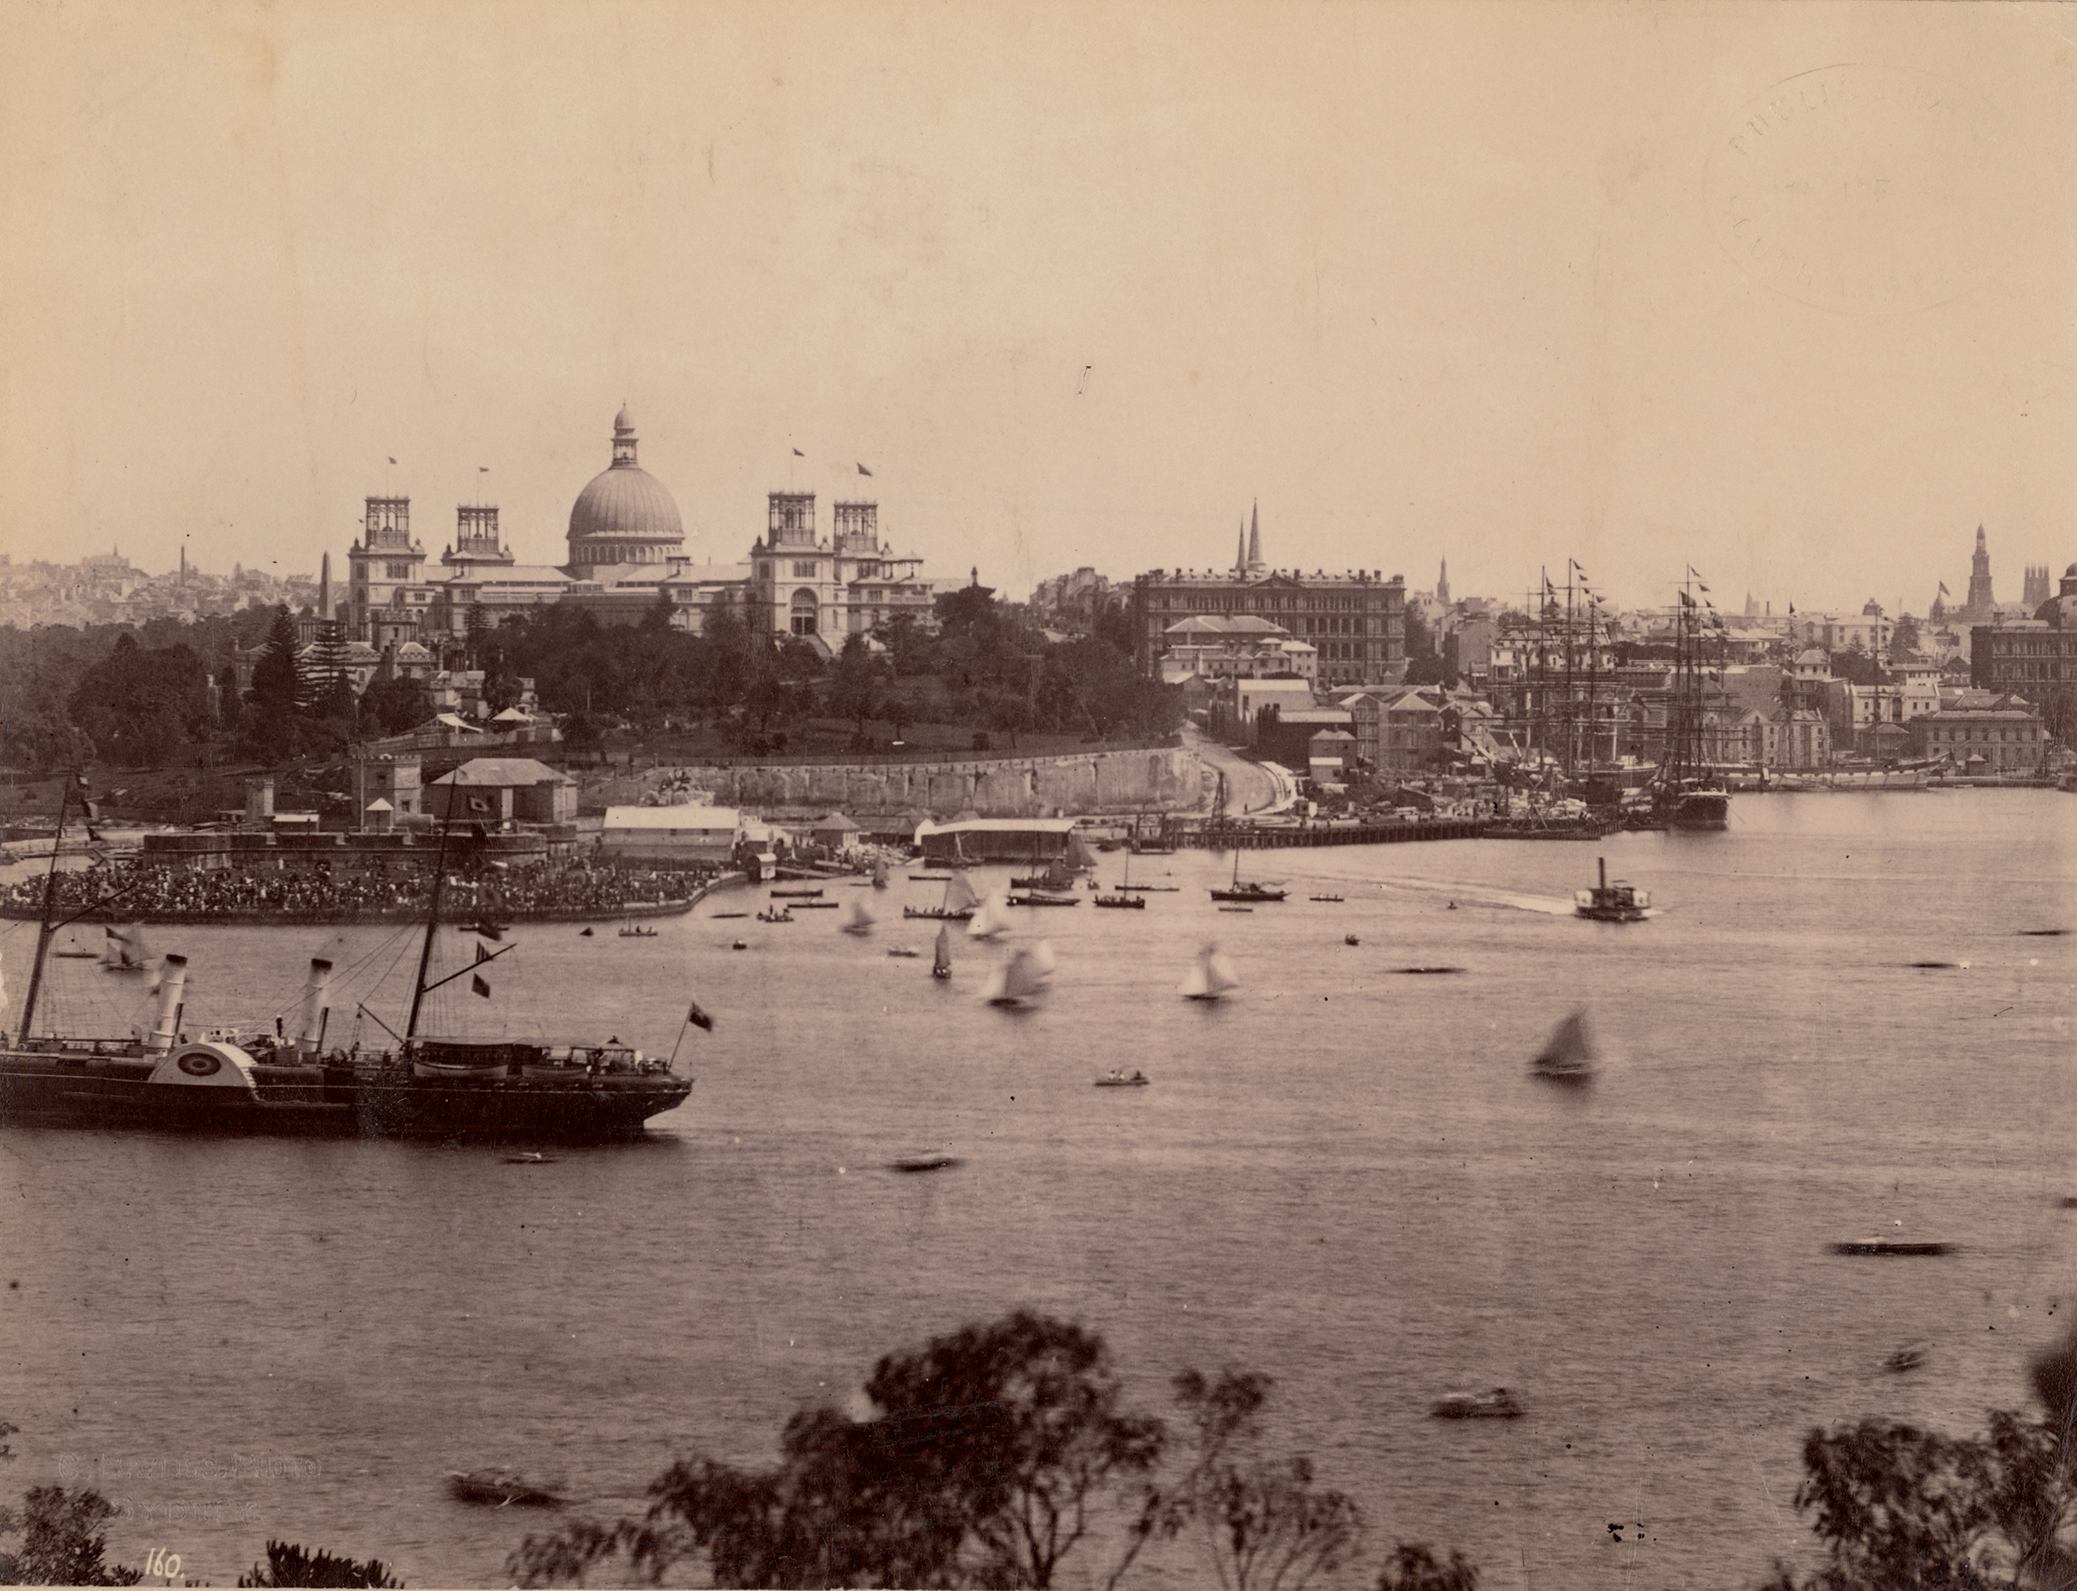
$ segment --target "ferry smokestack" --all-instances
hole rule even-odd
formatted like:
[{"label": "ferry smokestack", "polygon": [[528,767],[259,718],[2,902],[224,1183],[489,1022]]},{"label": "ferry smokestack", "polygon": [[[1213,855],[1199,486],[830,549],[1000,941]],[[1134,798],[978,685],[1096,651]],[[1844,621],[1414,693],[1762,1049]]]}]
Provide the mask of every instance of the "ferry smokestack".
[{"label": "ferry smokestack", "polygon": [[154,1027],[146,1043],[146,1050],[151,1053],[165,1053],[172,1047],[177,1033],[178,1016],[182,1001],[187,964],[185,956],[169,953],[163,957],[163,968],[158,988],[158,1005]]},{"label": "ferry smokestack", "polygon": [[314,957],[310,964],[309,976],[304,992],[296,1048],[299,1059],[308,1062],[315,1057],[318,1047],[323,1008],[323,999],[333,968],[332,961]]}]

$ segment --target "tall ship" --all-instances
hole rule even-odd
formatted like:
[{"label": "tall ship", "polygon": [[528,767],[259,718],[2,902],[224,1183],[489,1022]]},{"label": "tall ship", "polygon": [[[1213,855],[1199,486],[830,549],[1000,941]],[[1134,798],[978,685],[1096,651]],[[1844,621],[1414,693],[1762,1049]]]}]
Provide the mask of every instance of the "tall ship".
[{"label": "tall ship", "polygon": [[[186,957],[163,956],[149,1027],[121,1037],[38,1030],[37,1020],[51,938],[67,923],[55,921],[55,854],[18,1031],[0,1036],[0,1125],[135,1128],[205,1134],[319,1135],[403,1138],[598,1141],[639,1135],[648,1119],[684,1102],[694,1085],[673,1064],[611,1039],[603,1043],[473,1038],[420,1033],[425,995],[463,976],[482,982],[481,967],[506,953],[477,947],[476,960],[451,976],[429,982],[449,840],[444,827],[409,1016],[387,1048],[324,1049],[331,962],[313,959],[293,1035],[246,1040],[226,1034],[192,1036],[183,1029]],[[711,1029],[712,1019],[694,1004],[686,1023]]]},{"label": "tall ship", "polygon": [[1705,756],[1705,691],[1710,682],[1721,682],[1720,656],[1723,626],[1707,591],[1690,565],[1677,594],[1674,668],[1669,698],[1665,754],[1660,770],[1651,787],[1653,817],[1673,829],[1695,831],[1722,830],[1728,826],[1729,793]]}]

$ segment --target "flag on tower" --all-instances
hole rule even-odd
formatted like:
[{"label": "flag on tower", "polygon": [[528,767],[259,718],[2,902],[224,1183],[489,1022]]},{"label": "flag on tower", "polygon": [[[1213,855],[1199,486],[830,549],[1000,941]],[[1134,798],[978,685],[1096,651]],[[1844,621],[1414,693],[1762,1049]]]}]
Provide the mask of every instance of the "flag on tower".
[{"label": "flag on tower", "polygon": [[1950,594],[1948,588],[1941,582],[1938,588],[1940,594],[1944,596]]},{"label": "flag on tower", "polygon": [[489,468],[486,466],[479,466],[479,473],[487,473]]},{"label": "flag on tower", "polygon": [[805,458],[805,454],[798,447],[792,449],[793,456]]},{"label": "flag on tower", "polygon": [[860,462],[856,466],[860,475],[871,478],[874,473]]},{"label": "flag on tower", "polygon": [[395,465],[398,461],[393,457],[389,457],[388,461],[390,465]]}]

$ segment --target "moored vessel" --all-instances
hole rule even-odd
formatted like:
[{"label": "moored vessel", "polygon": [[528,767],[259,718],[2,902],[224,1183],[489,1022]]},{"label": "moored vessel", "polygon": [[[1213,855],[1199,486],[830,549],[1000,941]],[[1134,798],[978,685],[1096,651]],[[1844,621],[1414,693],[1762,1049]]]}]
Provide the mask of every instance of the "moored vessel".
[{"label": "moored vessel", "polygon": [[[294,1037],[242,1039],[233,1032],[193,1037],[181,1026],[188,961],[178,953],[164,956],[150,1028],[121,1038],[37,1031],[36,1018],[53,923],[50,885],[19,1036],[0,1047],[0,1125],[129,1128],[195,1133],[594,1140],[638,1134],[648,1118],[684,1102],[693,1084],[665,1062],[611,1039],[602,1044],[422,1036],[417,1031],[432,951],[437,932],[440,876],[436,874],[409,1019],[394,1047],[377,1053],[323,1049],[331,961],[313,958]],[[440,983],[466,976],[488,991],[478,968],[508,953],[477,947],[476,960]],[[695,1006],[686,1023],[710,1028],[712,1020]]]}]

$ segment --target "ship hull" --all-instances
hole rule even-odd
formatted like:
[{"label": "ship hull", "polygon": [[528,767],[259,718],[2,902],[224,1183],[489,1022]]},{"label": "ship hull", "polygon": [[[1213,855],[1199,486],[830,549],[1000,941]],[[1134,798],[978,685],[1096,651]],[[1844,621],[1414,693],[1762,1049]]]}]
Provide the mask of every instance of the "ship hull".
[{"label": "ship hull", "polygon": [[333,1069],[283,1068],[293,1081],[263,1081],[257,1090],[167,1088],[144,1081],[149,1062],[76,1058],[17,1051],[0,1054],[0,1126],[121,1128],[220,1136],[246,1135],[487,1140],[603,1141],[640,1135],[648,1118],[673,1108],[690,1096],[691,1081],[677,1076],[517,1077],[377,1080]]},{"label": "ship hull", "polygon": [[1665,818],[1674,829],[1690,831],[1707,831],[1722,830],[1728,827],[1729,794],[1722,791],[1686,791],[1675,797]]}]

